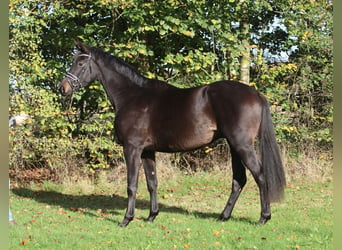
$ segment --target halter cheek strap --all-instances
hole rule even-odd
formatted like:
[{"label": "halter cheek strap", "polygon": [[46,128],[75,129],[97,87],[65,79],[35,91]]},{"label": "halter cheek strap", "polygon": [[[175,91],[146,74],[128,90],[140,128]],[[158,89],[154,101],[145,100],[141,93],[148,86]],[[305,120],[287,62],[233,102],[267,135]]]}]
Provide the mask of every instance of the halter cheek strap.
[{"label": "halter cheek strap", "polygon": [[88,61],[87,62],[82,68],[78,75],[75,75],[68,71],[66,74],[66,77],[70,86],[73,91],[73,92],[77,91],[83,86],[81,81],[79,77],[83,74],[88,66],[89,66],[90,74],[92,71],[91,66],[90,61],[91,63],[92,55],[90,54],[81,54],[77,56],[84,56],[88,57]]}]

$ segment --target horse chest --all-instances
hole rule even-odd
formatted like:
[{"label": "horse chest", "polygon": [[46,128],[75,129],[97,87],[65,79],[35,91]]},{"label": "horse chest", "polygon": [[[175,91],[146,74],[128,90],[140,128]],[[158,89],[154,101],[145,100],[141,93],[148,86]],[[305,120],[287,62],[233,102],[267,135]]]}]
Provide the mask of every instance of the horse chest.
[{"label": "horse chest", "polygon": [[136,144],[139,146],[151,143],[151,138],[148,108],[144,108],[138,111],[128,111],[121,113],[117,114],[115,122],[115,127],[116,133],[118,138],[121,143],[126,143],[128,142],[132,144]]}]

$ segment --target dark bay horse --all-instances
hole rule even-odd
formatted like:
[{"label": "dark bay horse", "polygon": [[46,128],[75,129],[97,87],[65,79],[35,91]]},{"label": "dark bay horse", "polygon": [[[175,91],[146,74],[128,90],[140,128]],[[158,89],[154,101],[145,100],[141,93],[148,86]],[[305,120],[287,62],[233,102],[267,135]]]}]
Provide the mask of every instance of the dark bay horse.
[{"label": "dark bay horse", "polygon": [[[115,129],[119,141],[123,146],[125,159],[127,167],[127,183],[128,203],[126,213],[120,226],[127,226],[134,216],[139,167],[142,160],[150,196],[150,213],[147,221],[153,222],[159,211],[157,200],[157,179],[155,161],[155,152],[175,152],[191,150],[208,144],[219,138],[226,138],[230,146],[233,172],[232,191],[219,219],[225,220],[229,219],[235,204],[246,182],[246,167],[251,172],[259,188],[261,207],[261,215],[259,223],[264,224],[271,218],[270,202],[280,200],[283,196],[285,184],[285,176],[279,151],[275,136],[268,103],[265,98],[254,89],[244,84],[233,81],[221,81],[195,88],[179,89],[159,80],[145,78],[124,61],[97,48],[87,46],[80,42],[75,41],[78,51],[73,57],[73,63],[60,85],[60,92],[64,95],[69,95],[81,88],[97,80],[101,82],[116,112]],[[257,156],[253,143],[258,136],[259,142],[261,161]]]}]

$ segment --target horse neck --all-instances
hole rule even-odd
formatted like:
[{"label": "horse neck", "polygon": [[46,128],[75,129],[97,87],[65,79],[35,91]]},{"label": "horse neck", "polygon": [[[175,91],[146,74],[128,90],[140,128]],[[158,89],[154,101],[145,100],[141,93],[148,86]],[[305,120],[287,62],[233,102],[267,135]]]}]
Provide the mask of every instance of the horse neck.
[{"label": "horse neck", "polygon": [[97,64],[99,68],[100,74],[99,79],[103,86],[110,100],[116,111],[116,112],[123,107],[125,103],[129,102],[139,91],[142,87],[144,83],[147,79],[140,75],[136,72],[126,65],[121,65],[117,63],[111,64],[107,63],[108,60],[97,60]]}]

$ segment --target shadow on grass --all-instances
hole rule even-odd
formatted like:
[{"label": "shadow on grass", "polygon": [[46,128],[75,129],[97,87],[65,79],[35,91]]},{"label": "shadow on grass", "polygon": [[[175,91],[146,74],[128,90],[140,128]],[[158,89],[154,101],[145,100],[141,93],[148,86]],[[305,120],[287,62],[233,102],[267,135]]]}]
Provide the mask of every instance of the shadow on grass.
[{"label": "shadow on grass", "polygon": [[[53,206],[58,206],[64,209],[73,211],[82,210],[82,213],[94,217],[98,217],[97,210],[101,209],[103,211],[115,215],[124,215],[123,211],[116,211],[126,209],[127,203],[127,198],[117,195],[103,195],[99,194],[83,195],[71,195],[53,191],[45,191],[41,190],[37,191],[26,188],[11,189],[13,193],[21,197],[33,199],[40,203],[44,203]],[[197,218],[208,219],[219,219],[219,214],[215,213],[208,213],[197,211],[190,212],[180,207],[166,205],[159,202],[160,212],[192,215]],[[149,201],[138,199],[136,201],[136,208],[148,210],[149,208]],[[253,225],[258,224],[249,218],[236,218],[232,217],[230,220]],[[107,217],[106,220],[108,220],[119,223],[119,221],[116,221]]]}]

